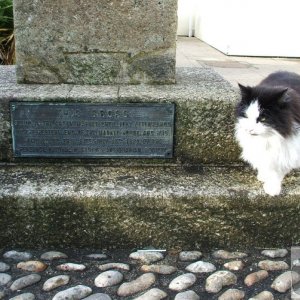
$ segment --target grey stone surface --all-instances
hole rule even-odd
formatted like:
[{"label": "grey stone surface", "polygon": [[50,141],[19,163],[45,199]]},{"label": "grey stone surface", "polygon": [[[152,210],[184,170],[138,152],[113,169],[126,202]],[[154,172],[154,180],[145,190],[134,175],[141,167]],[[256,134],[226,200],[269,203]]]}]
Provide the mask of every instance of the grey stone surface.
[{"label": "grey stone surface", "polygon": [[70,276],[66,275],[59,275],[50,278],[44,282],[43,286],[43,290],[47,292],[62,286],[68,284],[70,280]]},{"label": "grey stone surface", "polygon": [[30,293],[24,293],[22,294],[21,294],[15,297],[8,299],[11,300],[32,300],[36,299],[34,294]]},{"label": "grey stone surface", "polygon": [[172,266],[166,265],[145,265],[141,266],[141,271],[144,272],[149,272],[161,274],[168,275],[173,273],[177,271],[177,268]]},{"label": "grey stone surface", "polygon": [[32,255],[31,253],[18,251],[12,250],[13,251],[8,251],[3,254],[3,257],[6,258],[11,259],[16,261],[20,261],[27,260],[31,259]]},{"label": "grey stone surface", "polygon": [[134,300],[156,300],[165,299],[167,297],[167,293],[161,290],[156,288],[153,288],[148,291],[144,293],[140,296],[133,299]]},{"label": "grey stone surface", "polygon": [[245,298],[245,292],[238,289],[229,289],[223,293],[218,299],[219,300],[241,300]]},{"label": "grey stone surface", "polygon": [[46,252],[41,255],[41,259],[45,260],[49,260],[50,261],[60,259],[65,259],[69,257],[64,253],[57,251],[49,251],[47,252]]},{"label": "grey stone surface", "polygon": [[7,264],[3,262],[0,262],[0,272],[4,272],[9,270],[10,268],[11,267]]},{"label": "grey stone surface", "polygon": [[180,252],[179,256],[179,260],[184,261],[188,261],[186,262],[193,261],[200,259],[202,257],[202,253],[199,251],[183,251],[181,252]]},{"label": "grey stone surface", "polygon": [[180,275],[175,278],[171,281],[168,288],[174,291],[181,291],[185,290],[190,287],[195,283],[197,279],[195,275],[191,273],[187,273]]},{"label": "grey stone surface", "polygon": [[107,271],[100,274],[96,277],[94,282],[95,284],[95,286],[100,287],[102,288],[116,285],[123,281],[123,274],[118,271],[112,270],[108,271]]},{"label": "grey stone surface", "polygon": [[201,250],[210,247],[242,249],[248,245],[259,247],[279,247],[287,243],[292,243],[300,238],[298,227],[300,220],[299,199],[300,201],[299,173],[294,173],[285,178],[283,193],[280,197],[272,198],[264,194],[261,184],[257,182],[255,173],[243,168],[202,167],[194,169],[168,166],[161,168],[153,166],[143,167],[105,167],[94,165],[63,165],[58,163],[35,165],[2,165],[0,169],[0,209],[1,213],[0,234],[0,247],[18,245],[25,247],[36,246],[36,237],[44,237],[39,239],[40,247],[60,247],[60,245],[71,245],[79,247],[120,247],[140,249],[149,245],[149,236],[154,247],[168,248],[178,246],[191,249],[195,244]]},{"label": "grey stone surface", "polygon": [[106,271],[110,269],[117,269],[125,271],[129,271],[130,270],[130,266],[128,264],[120,263],[108,263],[106,264],[98,265],[98,269],[102,271]]},{"label": "grey stone surface", "polygon": [[163,257],[164,257],[162,253],[158,252],[138,251],[139,252],[134,252],[130,254],[130,258],[135,259],[133,260],[138,260],[144,263],[149,264],[155,262],[156,262],[163,259]]},{"label": "grey stone surface", "polygon": [[298,272],[292,271],[287,271],[276,277],[271,286],[273,289],[281,293],[283,293],[289,290],[292,286],[296,286],[296,284],[300,282],[300,275]]},{"label": "grey stone surface", "polygon": [[123,297],[130,296],[139,292],[145,291],[145,290],[149,288],[155,283],[156,279],[155,275],[152,273],[146,273],[133,280],[129,282],[122,283],[118,289],[117,294],[119,296]]},{"label": "grey stone surface", "polygon": [[215,258],[224,259],[241,259],[247,257],[247,254],[242,252],[231,252],[224,250],[218,250],[214,252],[213,255]]},{"label": "grey stone surface", "polygon": [[92,295],[91,295],[86,298],[83,299],[85,300],[109,300],[113,299],[108,295],[103,293],[97,293]]},{"label": "grey stone surface", "polygon": [[29,274],[31,275],[24,276],[14,281],[10,287],[11,290],[14,291],[21,290],[25,288],[34,284],[35,284],[41,280],[41,276],[37,274]]},{"label": "grey stone surface", "polygon": [[262,269],[268,271],[282,270],[286,270],[289,269],[289,265],[284,261],[277,261],[267,260],[263,260],[258,263],[258,266]]},{"label": "grey stone surface", "polygon": [[195,273],[207,273],[212,272],[216,270],[216,267],[212,264],[208,262],[201,261],[197,261],[187,266],[186,269],[187,271]]},{"label": "grey stone surface", "polygon": [[226,286],[235,284],[237,281],[237,276],[229,271],[217,271],[208,277],[206,280],[205,288],[208,293],[217,293],[222,290],[223,287]]},{"label": "grey stone surface", "polygon": [[12,277],[8,274],[4,273],[0,273],[0,286],[4,286],[6,285],[11,281]]},{"label": "grey stone surface", "polygon": [[174,300],[198,300],[201,298],[193,291],[186,291],[184,292],[179,293],[175,296]]},{"label": "grey stone surface", "polygon": [[265,249],[267,250],[263,250],[262,253],[263,255],[273,258],[277,258],[281,257],[279,258],[285,257],[288,253],[289,252],[285,249]]},{"label": "grey stone surface", "polygon": [[73,287],[72,287],[62,291],[56,294],[52,299],[53,300],[64,300],[68,299],[77,300],[85,298],[91,294],[92,294],[92,290],[90,287],[82,285],[78,285]]},{"label": "grey stone surface", "polygon": [[[161,164],[179,162],[198,164],[207,163],[222,164],[226,163],[239,162],[240,149],[234,139],[234,112],[238,94],[220,75],[208,68],[177,68],[177,84],[153,86],[145,85],[123,86],[89,86],[55,85],[24,85],[8,84],[6,88],[0,90],[0,135],[0,161],[14,161],[11,143],[11,130],[9,104],[10,100],[25,101],[47,101],[70,102],[111,103],[175,103],[176,109],[175,136],[175,156],[173,160],[156,160],[155,162]],[[98,159],[97,163],[122,164],[137,163],[132,160],[120,160],[112,161]],[[153,160],[143,160],[138,163],[152,163]]]},{"label": "grey stone surface", "polygon": [[[36,83],[60,83],[93,84],[128,83],[175,83],[175,47],[177,23],[177,0],[147,1],[130,1],[94,0],[82,3],[74,0],[62,2],[57,0],[50,0],[41,2],[31,1],[14,0],[16,45],[17,50],[18,76],[19,82]],[[43,30],[43,34],[39,33]]]}]

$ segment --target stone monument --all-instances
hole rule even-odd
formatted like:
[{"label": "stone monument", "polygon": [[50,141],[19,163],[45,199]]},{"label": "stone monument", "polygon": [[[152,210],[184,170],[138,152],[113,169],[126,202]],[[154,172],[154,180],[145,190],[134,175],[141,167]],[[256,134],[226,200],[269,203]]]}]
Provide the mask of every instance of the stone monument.
[{"label": "stone monument", "polygon": [[132,0],[102,0],[78,1],[74,0],[62,1],[55,0],[41,1],[33,1],[14,0],[15,27],[18,69],[17,77],[19,83],[55,83],[84,84],[125,84],[151,83],[166,84],[175,82],[175,56],[177,20],[177,0],[158,0],[154,1]]},{"label": "stone monument", "polygon": [[[88,1],[28,0],[14,0],[17,49],[17,76],[15,66],[0,68],[0,249],[9,247],[30,248],[73,247],[101,249],[109,247],[137,248],[144,247],[199,249],[212,248],[274,247],[300,239],[298,227],[300,220],[299,205],[300,191],[287,183],[287,192],[273,202],[263,194],[254,176],[243,169],[239,161],[239,151],[234,139],[234,109],[237,97],[236,90],[212,69],[200,65],[196,68],[177,68],[175,82],[175,56],[176,0],[92,0]],[[104,149],[105,157],[95,155],[97,148]],[[295,182],[300,178],[297,174],[288,178],[289,182]],[[140,84],[130,85],[125,83],[160,83],[160,85]]]}]

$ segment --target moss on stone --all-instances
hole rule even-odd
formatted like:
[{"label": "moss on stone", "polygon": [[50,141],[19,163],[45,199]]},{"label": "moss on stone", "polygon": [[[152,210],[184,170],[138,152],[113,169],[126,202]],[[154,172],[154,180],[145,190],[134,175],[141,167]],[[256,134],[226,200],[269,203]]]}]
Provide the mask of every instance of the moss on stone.
[{"label": "moss on stone", "polygon": [[207,249],[213,247],[219,248],[280,247],[300,243],[300,234],[298,228],[300,220],[300,196],[295,183],[299,180],[299,174],[293,174],[285,180],[283,194],[279,197],[270,197],[264,194],[260,184],[248,169],[206,168],[193,172],[179,168],[104,168],[92,166],[80,167],[51,166],[22,168],[14,166],[1,169],[0,178],[3,185],[0,190],[0,212],[1,216],[0,247],[39,247],[43,248],[56,247],[128,248],[150,246],[169,248],[195,248]]}]

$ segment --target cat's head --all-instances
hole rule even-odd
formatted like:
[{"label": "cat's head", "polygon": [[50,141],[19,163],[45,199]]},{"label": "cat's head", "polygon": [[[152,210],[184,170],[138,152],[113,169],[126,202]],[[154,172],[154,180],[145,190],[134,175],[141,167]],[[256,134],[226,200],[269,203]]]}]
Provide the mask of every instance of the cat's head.
[{"label": "cat's head", "polygon": [[280,87],[268,87],[260,86],[254,87],[244,86],[239,84],[241,95],[241,99],[237,106],[236,113],[237,116],[239,129],[252,136],[260,136],[267,137],[275,134],[279,134],[284,137],[290,135],[292,131],[292,120],[290,106],[290,99],[288,89]]}]

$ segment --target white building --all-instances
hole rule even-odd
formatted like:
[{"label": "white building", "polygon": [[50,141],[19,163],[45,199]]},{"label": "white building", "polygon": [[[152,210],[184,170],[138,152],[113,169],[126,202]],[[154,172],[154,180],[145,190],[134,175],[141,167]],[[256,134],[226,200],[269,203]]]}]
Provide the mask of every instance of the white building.
[{"label": "white building", "polygon": [[210,45],[228,55],[255,56],[296,57],[300,57],[300,0],[190,0],[179,0],[178,7],[178,35],[195,36]]}]

